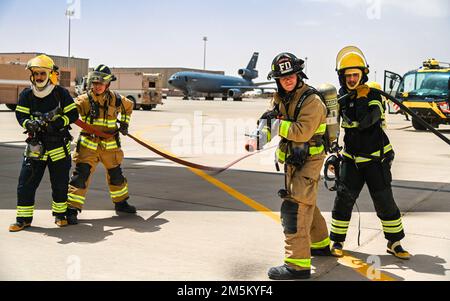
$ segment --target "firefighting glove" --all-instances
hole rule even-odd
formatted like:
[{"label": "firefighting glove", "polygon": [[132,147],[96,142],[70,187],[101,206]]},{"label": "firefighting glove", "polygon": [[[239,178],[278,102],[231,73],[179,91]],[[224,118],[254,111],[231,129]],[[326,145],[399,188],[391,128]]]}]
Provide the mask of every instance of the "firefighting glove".
[{"label": "firefighting glove", "polygon": [[38,121],[36,120],[28,120],[25,125],[27,131],[32,134],[38,132],[40,129],[40,125]]},{"label": "firefighting glove", "polygon": [[54,120],[47,123],[46,131],[49,133],[54,133],[60,131],[64,126],[64,120],[60,117]]},{"label": "firefighting glove", "polygon": [[276,119],[278,117],[279,113],[277,110],[271,110],[266,112],[259,118],[262,119],[269,119],[267,120]]},{"label": "firefighting glove", "polygon": [[119,131],[121,134],[126,136],[127,134],[128,136],[128,127],[129,127],[127,123],[121,122],[120,124]]},{"label": "firefighting glove", "polygon": [[266,112],[258,119],[257,123],[258,127],[261,121],[262,120],[266,120],[266,123],[269,128],[271,127],[271,121],[279,116],[279,114],[278,110],[274,109]]},{"label": "firefighting glove", "polygon": [[370,90],[369,86],[365,85],[360,85],[356,88],[357,98],[366,98],[368,95],[370,91]]}]

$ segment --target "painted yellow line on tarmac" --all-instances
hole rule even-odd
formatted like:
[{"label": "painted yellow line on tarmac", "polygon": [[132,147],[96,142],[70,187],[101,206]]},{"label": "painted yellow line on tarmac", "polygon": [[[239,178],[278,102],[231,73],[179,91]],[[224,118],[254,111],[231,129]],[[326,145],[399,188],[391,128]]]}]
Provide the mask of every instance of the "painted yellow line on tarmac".
[{"label": "painted yellow line on tarmac", "polygon": [[221,189],[233,197],[237,199],[246,205],[263,214],[269,217],[279,223],[281,222],[280,217],[268,208],[264,206],[258,202],[250,198],[229,186],[215,178],[211,176],[200,170],[192,168],[189,168],[192,172],[217,187]]},{"label": "painted yellow line on tarmac", "polygon": [[[280,217],[269,209],[256,201],[250,198],[229,186],[215,178],[202,171],[198,169],[187,167],[190,171],[202,178],[208,182],[219,188],[238,200],[257,211],[262,213],[271,218],[277,222],[280,222]],[[154,144],[146,140],[140,136],[141,132],[134,133],[139,139],[152,146],[172,156],[176,156],[162,149]]]},{"label": "painted yellow line on tarmac", "polygon": [[344,252],[344,256],[338,259],[338,263],[351,268],[358,273],[363,276],[373,281],[396,281],[396,279],[387,275],[376,269],[362,260],[352,256],[346,252]]},{"label": "painted yellow line on tarmac", "polygon": [[[246,205],[276,221],[277,223],[281,223],[280,217],[268,208],[256,201],[250,198],[217,179],[202,171],[197,169],[186,167],[192,172],[225,192]],[[373,281],[395,281],[395,279],[374,268],[365,262],[345,252],[343,257],[339,258],[338,262],[343,265],[351,268],[361,275]],[[164,150],[141,137],[141,132],[136,132],[135,136],[146,143],[174,157],[174,155]]]}]

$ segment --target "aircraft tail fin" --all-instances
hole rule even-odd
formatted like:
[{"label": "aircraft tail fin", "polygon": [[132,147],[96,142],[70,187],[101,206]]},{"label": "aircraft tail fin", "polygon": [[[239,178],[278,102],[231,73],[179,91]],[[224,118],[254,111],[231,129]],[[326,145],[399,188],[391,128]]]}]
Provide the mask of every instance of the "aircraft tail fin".
[{"label": "aircraft tail fin", "polygon": [[242,77],[247,80],[252,80],[258,77],[258,72],[259,71],[255,70],[258,59],[259,54],[258,52],[254,52],[246,68],[244,69],[240,69],[238,70],[238,74]]},{"label": "aircraft tail fin", "polygon": [[246,69],[250,70],[254,70],[256,67],[256,66],[258,59],[259,54],[258,52],[254,52],[251,59],[250,60],[248,64]]}]

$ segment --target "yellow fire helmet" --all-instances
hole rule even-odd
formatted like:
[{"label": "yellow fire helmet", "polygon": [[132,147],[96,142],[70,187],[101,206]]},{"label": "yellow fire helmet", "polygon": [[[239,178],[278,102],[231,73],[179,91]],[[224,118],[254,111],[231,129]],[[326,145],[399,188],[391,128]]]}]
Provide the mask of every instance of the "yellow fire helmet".
[{"label": "yellow fire helmet", "polygon": [[354,46],[345,46],[338,54],[336,60],[336,71],[339,72],[349,68],[358,68],[362,69],[365,74],[368,74],[369,72],[367,61],[364,55],[360,49]]},{"label": "yellow fire helmet", "polygon": [[[48,56],[43,54],[35,57],[28,61],[26,68],[32,72],[33,72],[33,69],[44,69],[47,73],[47,79],[48,79],[43,85],[44,87],[47,83],[49,79],[53,85],[58,85],[58,68],[54,63],[54,61]],[[33,84],[35,84],[35,81],[33,75],[31,75],[30,79]]]}]

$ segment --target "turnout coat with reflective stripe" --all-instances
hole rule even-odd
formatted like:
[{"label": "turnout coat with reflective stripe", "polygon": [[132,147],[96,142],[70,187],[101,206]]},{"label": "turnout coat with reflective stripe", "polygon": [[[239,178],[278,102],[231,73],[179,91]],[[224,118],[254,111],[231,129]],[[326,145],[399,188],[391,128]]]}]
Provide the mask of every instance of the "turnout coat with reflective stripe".
[{"label": "turnout coat with reflective stripe", "polygon": [[[102,132],[109,133],[117,132],[118,128],[117,122],[123,122],[129,125],[134,103],[123,96],[121,96],[121,104],[116,107],[116,94],[109,90],[102,95],[98,96],[91,94],[94,101],[98,103],[99,113],[97,117],[92,119],[92,124],[90,119],[91,105],[89,99],[88,94],[83,94],[76,98],[75,102],[81,119],[85,122],[91,125],[96,129]],[[90,133],[83,130],[79,140],[80,145],[95,151],[99,145],[106,150],[113,150],[120,147],[117,143],[116,137],[112,137],[107,139],[89,136]]]},{"label": "turnout coat with reflective stripe", "polygon": [[[345,152],[350,157],[358,158],[363,161],[364,154],[379,156],[381,148],[386,153],[392,150],[388,137],[383,129],[385,118],[385,110],[383,100],[380,94],[371,88],[370,91],[366,97],[357,98],[356,94],[353,98],[348,98],[344,103],[340,105],[341,125],[345,132],[344,138]],[[377,116],[376,120],[368,127],[362,130],[359,127],[360,123],[370,114]],[[347,93],[343,88],[340,92],[341,96]]]},{"label": "turnout coat with reflective stripe", "polygon": [[[63,137],[69,137],[68,126],[77,120],[79,115],[75,104],[67,89],[56,85],[52,92],[44,98],[39,98],[35,96],[30,88],[25,89],[20,95],[18,104],[15,111],[17,122],[26,130],[26,123],[29,121],[37,118],[32,116],[33,113],[47,113],[55,109],[60,106],[62,110],[62,114],[57,116],[52,123],[53,128],[58,131],[63,128],[62,132],[54,133],[47,133],[43,132],[39,133],[39,137],[42,141],[46,151],[44,156],[40,159],[46,161],[49,157],[53,161],[57,161],[66,157],[66,154],[70,154],[70,141],[64,141]],[[57,138],[53,139],[56,134]],[[66,148],[67,152],[63,149]]]},{"label": "turnout coat with reflective stripe", "polygon": [[[309,142],[310,146],[310,157],[306,160],[313,160],[325,158],[324,146],[316,144],[314,136],[320,136],[324,134],[326,130],[326,120],[327,110],[325,105],[317,95],[313,94],[306,98],[301,108],[300,112],[295,121],[293,121],[296,108],[298,103],[302,96],[308,89],[308,85],[304,84],[301,88],[298,88],[288,106],[282,102],[281,98],[278,93],[275,94],[271,104],[271,108],[278,106],[279,110],[282,115],[284,120],[280,123],[279,135],[284,138],[292,142],[293,147],[304,143]],[[315,175],[310,178],[315,178],[318,176],[313,172]]]}]

